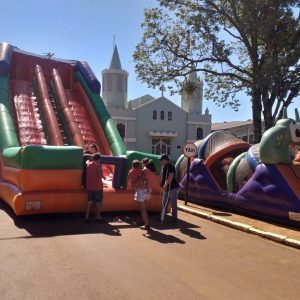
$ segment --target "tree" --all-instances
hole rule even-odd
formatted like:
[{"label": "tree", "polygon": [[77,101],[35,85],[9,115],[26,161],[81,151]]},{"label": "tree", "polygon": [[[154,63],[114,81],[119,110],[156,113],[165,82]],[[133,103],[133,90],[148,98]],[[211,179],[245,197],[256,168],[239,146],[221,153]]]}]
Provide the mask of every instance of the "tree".
[{"label": "tree", "polygon": [[160,7],[145,9],[143,26],[144,31],[143,37],[136,47],[133,57],[135,62],[135,68],[138,79],[146,83],[151,87],[158,87],[164,82],[175,82],[176,88],[169,86],[172,93],[182,90],[182,79],[194,70],[204,73],[207,86],[205,97],[214,101],[218,105],[224,107],[228,105],[237,111],[240,105],[239,92],[244,92],[249,95],[252,102],[252,112],[254,127],[254,141],[259,143],[262,132],[261,122],[263,117],[266,129],[270,128],[281,115],[284,107],[288,107],[299,94],[300,84],[300,67],[299,63],[300,51],[299,1],[275,0],[158,0]]}]

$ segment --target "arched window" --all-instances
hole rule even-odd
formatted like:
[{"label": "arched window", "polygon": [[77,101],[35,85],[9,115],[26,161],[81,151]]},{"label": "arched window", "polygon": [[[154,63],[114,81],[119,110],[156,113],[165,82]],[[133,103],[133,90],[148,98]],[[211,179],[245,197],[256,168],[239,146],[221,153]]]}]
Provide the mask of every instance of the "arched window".
[{"label": "arched window", "polygon": [[153,110],[153,120],[156,120],[157,118],[157,111],[155,110]]},{"label": "arched window", "polygon": [[121,123],[119,123],[118,125],[117,123],[117,128],[122,139],[124,140],[125,136],[125,125]]},{"label": "arched window", "polygon": [[196,139],[199,140],[203,139],[203,129],[201,128],[197,128],[197,130]]},{"label": "arched window", "polygon": [[172,112],[170,111],[168,111],[168,119],[169,121],[172,120]]},{"label": "arched window", "polygon": [[164,111],[161,111],[160,114],[160,119],[163,120],[164,120]]},{"label": "arched window", "polygon": [[111,74],[108,74],[107,77],[106,85],[107,84],[106,90],[108,91],[112,91],[112,78]]},{"label": "arched window", "polygon": [[120,76],[118,76],[117,86],[117,90],[120,92],[124,91],[123,90],[123,84],[122,77]]}]

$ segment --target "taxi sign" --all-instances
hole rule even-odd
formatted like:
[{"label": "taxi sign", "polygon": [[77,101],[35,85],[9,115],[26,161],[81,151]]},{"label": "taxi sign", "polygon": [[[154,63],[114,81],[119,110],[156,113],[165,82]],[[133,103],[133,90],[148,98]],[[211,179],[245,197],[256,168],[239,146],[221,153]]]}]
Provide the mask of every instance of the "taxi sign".
[{"label": "taxi sign", "polygon": [[195,157],[197,153],[197,146],[195,144],[191,143],[187,143],[182,146],[182,151],[183,155],[189,158]]}]

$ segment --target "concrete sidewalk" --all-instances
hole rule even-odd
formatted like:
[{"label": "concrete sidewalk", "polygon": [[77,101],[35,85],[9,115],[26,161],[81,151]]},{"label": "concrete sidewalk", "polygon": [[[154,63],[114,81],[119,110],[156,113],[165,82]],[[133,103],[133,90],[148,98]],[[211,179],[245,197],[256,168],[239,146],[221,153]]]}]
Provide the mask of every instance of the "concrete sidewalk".
[{"label": "concrete sidewalk", "polygon": [[219,223],[226,226],[263,237],[273,241],[281,243],[285,245],[300,249],[300,229],[272,223],[265,221],[254,219],[253,218],[222,210],[191,203],[185,204],[183,200],[178,200],[178,209],[185,212]]}]

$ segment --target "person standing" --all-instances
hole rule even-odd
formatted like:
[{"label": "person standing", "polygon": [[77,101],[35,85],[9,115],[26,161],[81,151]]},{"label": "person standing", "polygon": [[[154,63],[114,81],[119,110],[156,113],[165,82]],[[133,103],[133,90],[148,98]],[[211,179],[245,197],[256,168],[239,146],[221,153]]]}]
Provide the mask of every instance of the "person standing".
[{"label": "person standing", "polygon": [[88,193],[88,201],[85,214],[85,222],[87,223],[89,222],[89,218],[91,207],[94,203],[96,206],[96,222],[102,222],[101,210],[103,203],[103,184],[102,179],[106,179],[104,175],[103,176],[102,166],[100,162],[100,153],[96,153],[92,155],[92,160],[87,160],[86,165],[86,189]]},{"label": "person standing", "polygon": [[81,181],[81,185],[82,189],[85,189],[86,185],[86,166],[87,166],[86,162],[89,160],[91,161],[94,154],[99,152],[99,149],[97,145],[98,144],[92,143],[88,146],[88,149],[84,151],[83,156],[83,169]]},{"label": "person standing", "polygon": [[132,168],[129,170],[128,175],[128,180],[130,185],[135,189],[134,200],[138,202],[139,204],[142,219],[144,224],[139,228],[146,230],[150,230],[149,218],[147,212],[146,203],[149,197],[148,187],[146,179],[141,168],[141,162],[137,160],[133,160],[132,164]]},{"label": "person standing", "polygon": [[[153,160],[146,158],[145,157],[142,161],[142,165],[144,166],[142,170],[141,180],[146,183],[147,189],[147,193],[148,195],[144,203],[144,212],[147,216],[147,220],[149,220],[148,212],[147,209],[147,205],[151,198],[153,186],[154,186],[156,177],[156,168],[154,163]],[[150,229],[150,224],[148,227],[145,223],[145,225],[140,227],[142,229]]]},{"label": "person standing", "polygon": [[155,184],[155,178],[156,168],[154,163],[153,160],[146,158],[145,157],[142,161],[143,168],[142,170],[142,174],[141,178],[146,181],[148,193],[148,197],[147,202],[151,197],[153,185]]},{"label": "person standing", "polygon": [[179,187],[180,187],[175,177],[175,166],[171,163],[168,155],[165,154],[160,157],[160,163],[162,167],[161,171],[160,184],[163,190],[162,201],[162,207],[164,207],[170,203],[171,203],[172,212],[172,216],[171,223],[177,223],[177,219],[178,215],[177,210],[177,202]]}]

